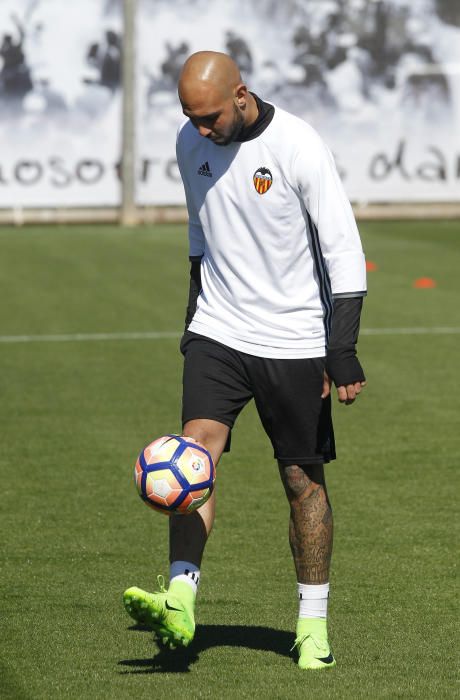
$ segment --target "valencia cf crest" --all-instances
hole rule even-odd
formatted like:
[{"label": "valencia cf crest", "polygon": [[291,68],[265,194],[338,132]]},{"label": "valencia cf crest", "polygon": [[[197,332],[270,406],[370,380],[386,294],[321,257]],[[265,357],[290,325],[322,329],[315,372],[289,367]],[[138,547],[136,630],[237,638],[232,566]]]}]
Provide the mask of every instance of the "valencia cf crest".
[{"label": "valencia cf crest", "polygon": [[268,168],[264,167],[259,167],[256,171],[253,176],[253,180],[256,191],[261,195],[267,192],[270,188],[272,184],[273,180],[272,174]]}]

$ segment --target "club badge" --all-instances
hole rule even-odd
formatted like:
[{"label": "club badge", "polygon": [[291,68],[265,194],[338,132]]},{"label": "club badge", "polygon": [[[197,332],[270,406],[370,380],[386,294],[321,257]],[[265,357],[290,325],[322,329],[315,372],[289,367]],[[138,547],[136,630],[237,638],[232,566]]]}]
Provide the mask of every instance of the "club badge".
[{"label": "club badge", "polygon": [[272,184],[273,180],[272,174],[268,168],[264,167],[259,167],[254,174],[253,179],[254,185],[257,192],[262,195],[266,193],[270,188]]}]

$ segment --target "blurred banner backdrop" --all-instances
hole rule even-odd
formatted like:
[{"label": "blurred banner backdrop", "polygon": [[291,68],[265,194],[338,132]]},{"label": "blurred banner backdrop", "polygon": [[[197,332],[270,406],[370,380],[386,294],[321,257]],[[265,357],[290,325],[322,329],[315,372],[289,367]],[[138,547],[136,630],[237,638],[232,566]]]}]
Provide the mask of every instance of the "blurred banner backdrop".
[{"label": "blurred banner backdrop", "polygon": [[[138,203],[144,205],[183,204],[184,199],[175,157],[175,135],[182,116],[176,93],[177,77],[185,57],[195,50],[210,49],[229,52],[239,64],[249,88],[265,99],[306,119],[320,132],[333,151],[349,197],[356,202],[460,201],[460,3],[455,0],[265,0],[261,3],[233,0],[139,0],[137,24],[137,97]],[[0,207],[117,205],[120,200],[119,174],[121,115],[120,67],[122,44],[121,0],[81,0],[77,3],[65,3],[60,0],[0,0]]]},{"label": "blurred banner backdrop", "polygon": [[120,3],[106,0],[80,0],[73,2],[58,0],[0,0],[0,188],[0,207],[78,206],[119,205],[120,191],[117,169],[121,144],[121,107],[120,76],[122,16]]}]

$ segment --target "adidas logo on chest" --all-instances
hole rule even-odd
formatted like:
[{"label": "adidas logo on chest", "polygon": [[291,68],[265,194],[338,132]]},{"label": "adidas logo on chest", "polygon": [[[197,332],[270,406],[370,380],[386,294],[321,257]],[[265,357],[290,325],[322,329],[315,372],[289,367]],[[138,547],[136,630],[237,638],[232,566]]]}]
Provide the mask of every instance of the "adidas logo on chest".
[{"label": "adidas logo on chest", "polygon": [[207,161],[201,165],[198,169],[197,174],[203,176],[212,177],[212,174],[208,161]]}]

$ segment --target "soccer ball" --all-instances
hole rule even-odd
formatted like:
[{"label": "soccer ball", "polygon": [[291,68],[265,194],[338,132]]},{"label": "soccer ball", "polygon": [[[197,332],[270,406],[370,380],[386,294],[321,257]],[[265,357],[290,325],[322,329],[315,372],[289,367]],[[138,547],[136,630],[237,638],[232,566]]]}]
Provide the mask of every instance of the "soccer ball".
[{"label": "soccer ball", "polygon": [[211,455],[204,446],[192,438],[175,435],[167,435],[153,441],[142,450],[136,463],[134,473],[135,483],[140,496],[146,504],[154,509],[169,515],[172,513],[189,514],[206,502],[212,493],[215,479],[215,469]]}]

